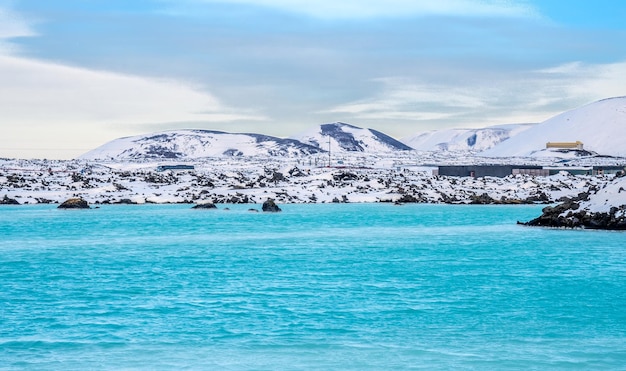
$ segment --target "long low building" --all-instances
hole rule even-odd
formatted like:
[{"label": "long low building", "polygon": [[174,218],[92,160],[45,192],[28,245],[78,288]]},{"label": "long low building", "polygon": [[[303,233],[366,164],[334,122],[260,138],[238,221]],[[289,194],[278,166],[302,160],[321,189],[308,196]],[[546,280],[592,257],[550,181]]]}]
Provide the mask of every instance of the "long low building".
[{"label": "long low building", "polygon": [[604,166],[582,167],[548,167],[525,165],[448,165],[446,166],[439,166],[435,173],[437,175],[463,177],[504,177],[512,175],[524,174],[538,176],[548,176],[557,174],[563,171],[567,172],[573,175],[592,175],[615,174],[619,172],[625,172],[625,166]]},{"label": "long low building", "polygon": [[483,177],[487,176],[496,177],[505,177],[514,174],[514,170],[519,174],[527,174],[531,171],[539,171],[544,169],[540,166],[518,165],[451,165],[447,166],[439,166],[437,174],[445,176],[472,177]]}]

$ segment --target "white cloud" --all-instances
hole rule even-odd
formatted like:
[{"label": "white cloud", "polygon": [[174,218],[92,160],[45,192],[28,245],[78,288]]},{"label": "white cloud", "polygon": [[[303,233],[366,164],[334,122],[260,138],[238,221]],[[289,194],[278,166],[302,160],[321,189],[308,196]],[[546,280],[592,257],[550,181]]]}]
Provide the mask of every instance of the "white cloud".
[{"label": "white cloud", "polygon": [[255,120],[260,118],[254,116],[236,113],[224,106],[212,95],[176,81],[160,80],[71,67],[10,56],[0,56],[0,111],[2,115],[0,147],[0,156],[3,149],[19,150],[19,148],[48,148],[73,146],[76,155],[112,139],[119,137],[121,133],[134,134],[144,125],[168,122],[226,122],[238,120]]},{"label": "white cloud", "polygon": [[322,113],[347,114],[358,120],[394,121],[399,120],[437,127],[477,127],[508,123],[540,122],[562,112],[593,101],[610,97],[626,95],[626,62],[608,64],[596,64],[570,63],[536,71],[529,71],[515,75],[486,76],[466,81],[446,84],[438,83],[412,82],[397,78],[377,79],[382,85],[382,89],[369,98],[337,106]]},{"label": "white cloud", "polygon": [[[268,7],[282,9],[290,12],[304,14],[317,18],[328,19],[368,18],[377,17],[403,17],[409,15],[444,15],[467,16],[487,16],[525,17],[537,15],[535,10],[527,1],[485,0],[349,0],[321,0],[317,1],[303,0],[230,0],[229,3],[234,3]],[[187,0],[192,2],[217,3],[221,0]]]},{"label": "white cloud", "polygon": [[28,22],[15,12],[7,8],[0,7],[0,54],[15,52],[16,48],[7,41],[13,38],[35,36],[36,34]]},{"label": "white cloud", "polygon": [[73,157],[121,135],[137,134],[144,127],[148,130],[155,125],[167,123],[224,123],[240,120],[255,121],[263,118],[226,107],[214,96],[198,87],[172,80],[148,78],[68,66],[21,57],[19,49],[10,42],[13,38],[35,36],[36,32],[26,20],[0,2],[0,110],[2,117],[0,123],[0,157],[39,157],[54,153],[56,158]]},{"label": "white cloud", "polygon": [[359,119],[378,120],[391,119],[414,120],[440,120],[455,117],[455,111],[483,106],[484,102],[472,92],[463,87],[442,86],[413,83],[396,78],[387,78],[374,80],[383,84],[383,91],[375,98],[350,103],[333,108],[323,113],[348,113]]},{"label": "white cloud", "polygon": [[568,63],[552,68],[537,71],[538,75],[543,75],[547,79],[560,81],[563,87],[563,90],[567,97],[587,97],[591,99],[620,96],[626,95],[626,61],[622,62],[603,64],[590,64],[579,62]]}]

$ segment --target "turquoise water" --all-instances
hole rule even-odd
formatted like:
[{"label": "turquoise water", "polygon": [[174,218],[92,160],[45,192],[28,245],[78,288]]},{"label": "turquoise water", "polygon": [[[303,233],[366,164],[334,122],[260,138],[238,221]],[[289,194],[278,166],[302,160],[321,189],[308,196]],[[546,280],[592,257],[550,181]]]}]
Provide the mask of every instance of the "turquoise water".
[{"label": "turquoise water", "polygon": [[624,369],[626,355],[626,233],[538,229],[515,225],[516,220],[528,220],[540,214],[541,206],[484,206],[357,204],[283,205],[280,214],[251,213],[248,205],[230,205],[231,210],[192,210],[186,205],[105,206],[91,210],[57,210],[53,205],[0,207],[0,369],[208,369],[213,370],[454,369]]}]

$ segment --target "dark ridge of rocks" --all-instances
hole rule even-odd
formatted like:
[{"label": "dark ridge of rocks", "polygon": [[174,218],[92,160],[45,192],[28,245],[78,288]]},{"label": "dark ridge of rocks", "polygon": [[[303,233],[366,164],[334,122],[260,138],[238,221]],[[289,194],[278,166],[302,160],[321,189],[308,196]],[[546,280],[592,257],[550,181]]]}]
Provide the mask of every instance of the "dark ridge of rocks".
[{"label": "dark ridge of rocks", "polygon": [[470,199],[470,204],[479,204],[483,205],[488,204],[494,204],[498,202],[486,193],[484,193],[480,195],[472,195]]},{"label": "dark ridge of rocks", "polygon": [[37,203],[44,204],[49,204],[56,203],[56,201],[44,198],[35,198],[37,202]]},{"label": "dark ridge of rocks", "polygon": [[563,203],[554,207],[547,207],[542,210],[543,214],[539,217],[527,222],[518,222],[518,224],[529,226],[554,227],[557,228],[580,228],[593,229],[616,230],[626,230],[626,216],[616,216],[617,210],[623,210],[623,206],[619,208],[615,207],[611,208],[609,213],[589,213],[584,210],[576,211],[578,204]]},{"label": "dark ridge of rocks", "polygon": [[544,192],[540,192],[535,195],[531,196],[526,199],[526,203],[548,203],[551,201],[549,196],[545,193]]},{"label": "dark ridge of rocks", "polygon": [[269,199],[263,203],[262,208],[263,212],[278,212],[282,211],[278,206],[273,199]]},{"label": "dark ridge of rocks", "polygon": [[408,194],[404,194],[406,195],[403,195],[398,199],[394,202],[397,203],[401,204],[404,203],[420,203],[424,201],[422,200],[421,200],[412,195]]},{"label": "dark ridge of rocks", "polygon": [[[549,206],[542,209],[542,215],[530,221],[524,223],[519,221],[518,224],[529,226],[556,227],[578,228],[582,227],[582,225],[579,218],[575,217],[569,218],[562,216],[564,212],[571,211],[567,214],[573,216],[573,210],[577,210],[580,204],[572,200],[567,201],[555,206]],[[575,214],[581,214],[579,211]]]},{"label": "dark ridge of rocks", "polygon": [[335,197],[333,198],[332,203],[349,203],[348,197],[346,195],[342,195],[341,201],[339,198]]},{"label": "dark ridge of rocks", "polygon": [[302,177],[306,176],[305,172],[304,172],[297,167],[294,167],[294,168],[288,171],[289,175],[293,177]]},{"label": "dark ridge of rocks", "polygon": [[498,200],[493,198],[486,193],[479,195],[473,194],[475,195],[470,196],[470,200],[469,204],[482,205],[516,205],[525,204],[548,203],[550,200],[546,194],[541,192],[541,193],[529,197],[525,199],[510,199],[503,196]]},{"label": "dark ridge of rocks", "polygon": [[217,206],[213,203],[204,203],[202,204],[197,204],[192,207],[192,209],[217,209]]},{"label": "dark ridge of rocks", "polygon": [[120,201],[115,202],[115,204],[120,204],[131,205],[137,204],[137,203],[129,199],[125,198],[123,199],[118,200]]},{"label": "dark ridge of rocks", "polygon": [[130,189],[118,183],[113,183],[113,185],[116,189],[118,191],[130,191]]},{"label": "dark ridge of rocks", "polygon": [[12,198],[10,198],[6,195],[2,198],[4,199],[0,199],[0,205],[20,205],[20,203],[16,200]]},{"label": "dark ridge of rocks", "polygon": [[70,198],[57,207],[63,209],[90,209],[88,202],[81,198]]},{"label": "dark ridge of rocks", "polygon": [[272,171],[271,177],[268,178],[268,181],[276,183],[280,181],[281,181],[285,180],[285,176],[282,173],[275,171],[273,173]]},{"label": "dark ridge of rocks", "polygon": [[611,208],[608,213],[602,212],[591,213],[584,210],[579,210],[580,206],[579,202],[588,199],[588,193],[582,193],[571,199],[565,199],[561,204],[554,206],[548,206],[542,210],[542,215],[534,219],[527,222],[518,222],[518,224],[529,226],[551,227],[562,228],[580,228],[593,229],[616,230],[626,230],[626,213],[618,217],[617,212],[626,209],[626,205]]}]

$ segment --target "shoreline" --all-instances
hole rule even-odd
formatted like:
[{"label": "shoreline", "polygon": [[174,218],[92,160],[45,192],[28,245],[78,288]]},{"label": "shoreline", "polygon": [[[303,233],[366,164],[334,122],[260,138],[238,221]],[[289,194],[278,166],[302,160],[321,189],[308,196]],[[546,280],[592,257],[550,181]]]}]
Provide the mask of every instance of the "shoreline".
[{"label": "shoreline", "polygon": [[80,161],[54,161],[0,160],[0,204],[60,204],[71,198],[79,198],[94,206],[122,204],[232,204],[259,205],[271,198],[278,204],[316,204],[357,203],[484,205],[555,205],[553,209],[584,194],[591,196],[589,201],[579,202],[584,215],[573,209],[565,208],[549,226],[578,226],[578,220],[594,220],[594,227],[618,223],[620,229],[626,213],[626,177],[620,178],[613,174],[587,175],[575,175],[565,172],[547,176],[520,174],[501,177],[463,177],[436,175],[431,168],[396,166],[393,159],[377,159],[388,165],[366,168],[306,167],[297,159],[265,162],[260,159],[242,160],[216,159],[214,163],[207,159],[192,169],[157,171],[156,162],[116,163],[99,164]]}]

